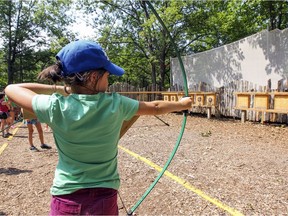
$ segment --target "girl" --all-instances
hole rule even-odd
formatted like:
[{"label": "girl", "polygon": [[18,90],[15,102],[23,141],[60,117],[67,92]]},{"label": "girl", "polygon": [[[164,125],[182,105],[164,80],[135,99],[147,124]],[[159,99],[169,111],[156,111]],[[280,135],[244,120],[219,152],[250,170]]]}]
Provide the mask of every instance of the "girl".
[{"label": "girl", "polygon": [[[5,101],[5,93],[0,93],[0,112],[1,126],[2,136],[3,138],[7,138],[11,135],[12,135],[9,131],[10,128],[8,123],[9,113],[10,106],[9,106],[8,102]],[[6,129],[5,127],[6,125]],[[6,130],[6,134],[5,132]]]},{"label": "girl", "polygon": [[48,85],[28,83],[10,85],[4,90],[10,99],[28,111],[35,114],[40,122],[47,123],[52,130],[59,155],[59,159],[51,191],[52,196],[51,203],[50,215],[70,215],[74,214],[107,215],[118,215],[117,193],[120,183],[119,174],[117,168],[117,146],[121,127],[124,121],[131,119],[135,115],[156,115],[190,109],[192,102],[191,98],[184,98],[178,102],[157,101],[147,102],[140,102],[115,93],[106,93],[109,75],[123,76],[124,70],[111,62],[98,43],[78,40],[63,47],[56,56],[57,63],[39,73],[39,79],[48,79],[55,82],[64,81],[65,86]]}]

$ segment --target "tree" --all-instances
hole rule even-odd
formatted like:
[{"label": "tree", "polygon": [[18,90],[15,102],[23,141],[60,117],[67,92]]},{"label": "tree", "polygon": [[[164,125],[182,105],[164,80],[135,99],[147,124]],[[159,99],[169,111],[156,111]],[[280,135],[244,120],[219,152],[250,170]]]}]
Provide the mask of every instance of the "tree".
[{"label": "tree", "polygon": [[[165,89],[169,83],[169,57],[173,51],[166,32],[163,29],[145,3],[145,1],[134,1],[130,0],[122,1],[97,1],[83,0],[81,6],[86,6],[87,13],[97,13],[97,17],[94,21],[94,27],[100,30],[98,40],[107,50],[108,56],[112,56],[113,61],[125,67],[126,73],[122,78],[126,81],[131,82],[143,86],[147,86],[150,82],[154,91],[158,85],[160,90]],[[155,8],[160,12],[171,10],[177,1],[166,1],[162,2],[158,1],[154,3]],[[169,12],[169,17],[165,14],[166,20],[170,29],[177,27],[177,23],[173,25],[175,19],[171,18],[176,14]]]},{"label": "tree", "polygon": [[288,27],[288,2],[286,1],[255,1],[260,5],[259,10],[258,8],[260,14],[264,17],[263,18],[267,20],[269,30],[280,29],[280,30],[284,29]]},{"label": "tree", "polygon": [[4,59],[1,61],[6,63],[6,71],[8,80],[8,84],[12,83],[16,81],[20,82],[26,79],[31,80],[33,76],[35,80],[35,73],[41,68],[40,62],[45,63],[50,60],[51,53],[49,52],[51,42],[56,38],[62,38],[65,34],[65,28],[71,20],[65,13],[69,8],[70,1],[52,1],[54,0],[45,1],[45,5],[42,1],[32,0],[28,1],[26,0],[10,1],[0,0],[0,35],[3,41],[3,48],[1,49]]},{"label": "tree", "polygon": [[[72,7],[83,10],[84,7],[86,18],[93,19],[94,28],[98,30],[94,37],[104,48],[113,62],[122,66],[126,72],[122,78],[111,77],[111,81],[123,81],[137,86],[144,87],[152,84],[152,91],[158,86],[160,91],[169,88],[170,57],[175,57],[176,55],[168,36],[150,9],[144,1],[125,0],[121,1],[111,0],[104,1],[84,0],[60,0],[56,1],[50,0],[44,2],[33,0],[26,0],[10,1],[0,0],[0,31],[3,47],[0,47],[1,77],[6,77],[9,83],[33,80],[38,71],[52,62],[57,51],[64,45],[75,38],[74,34],[67,32],[66,28],[75,18],[73,13],[68,16],[66,12]],[[206,1],[187,1],[172,0],[168,1],[152,1],[153,6],[163,20],[179,50],[181,55],[184,55],[201,52],[227,44],[268,28],[271,30],[275,28],[285,29],[288,25],[288,5],[288,1],[272,1],[250,0],[240,1],[236,0]]]}]

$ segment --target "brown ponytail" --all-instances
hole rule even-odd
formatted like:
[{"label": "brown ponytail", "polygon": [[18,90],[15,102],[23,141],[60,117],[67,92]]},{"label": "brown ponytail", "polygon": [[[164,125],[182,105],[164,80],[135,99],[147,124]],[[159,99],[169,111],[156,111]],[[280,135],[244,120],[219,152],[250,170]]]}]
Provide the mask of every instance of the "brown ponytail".
[{"label": "brown ponytail", "polygon": [[48,67],[39,73],[37,79],[40,80],[44,80],[53,81],[51,82],[55,83],[63,81],[63,77],[61,75],[61,62],[59,61],[57,61],[56,64],[53,65]]}]

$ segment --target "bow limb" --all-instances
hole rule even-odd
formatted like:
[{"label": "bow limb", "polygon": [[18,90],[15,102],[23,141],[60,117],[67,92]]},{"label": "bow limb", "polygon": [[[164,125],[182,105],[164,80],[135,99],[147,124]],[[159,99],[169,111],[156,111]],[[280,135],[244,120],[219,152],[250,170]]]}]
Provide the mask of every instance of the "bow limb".
[{"label": "bow limb", "polygon": [[[128,215],[132,215],[134,212],[136,210],[158,182],[163,175],[167,169],[176,153],[181,141],[182,137],[184,133],[187,117],[188,116],[184,113],[183,112],[183,117],[182,126],[175,145],[168,159],[163,168],[154,181],[145,192],[142,196],[133,207],[129,210]],[[188,88],[186,75],[183,63],[181,57],[181,56],[173,39],[170,33],[156,11],[151,4],[150,1],[145,1],[156,17],[158,21],[159,21],[163,28],[169,36],[172,45],[176,52],[179,62],[182,73],[183,82],[184,86],[184,90],[185,96],[188,96]]]}]

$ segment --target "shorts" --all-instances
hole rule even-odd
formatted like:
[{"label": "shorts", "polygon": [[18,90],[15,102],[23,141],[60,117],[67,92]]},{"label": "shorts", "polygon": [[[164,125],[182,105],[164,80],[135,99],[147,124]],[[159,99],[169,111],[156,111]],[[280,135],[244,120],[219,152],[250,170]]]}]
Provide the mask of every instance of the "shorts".
[{"label": "shorts", "polygon": [[27,125],[28,124],[32,124],[36,125],[39,121],[36,119],[26,119],[24,123]]},{"label": "shorts", "polygon": [[117,190],[108,188],[88,188],[86,189],[81,189],[71,194],[63,195],[52,196],[50,208],[50,216],[55,215],[119,215],[117,201]]},{"label": "shorts", "polygon": [[7,119],[8,118],[8,114],[5,112],[0,111],[0,119]]}]

